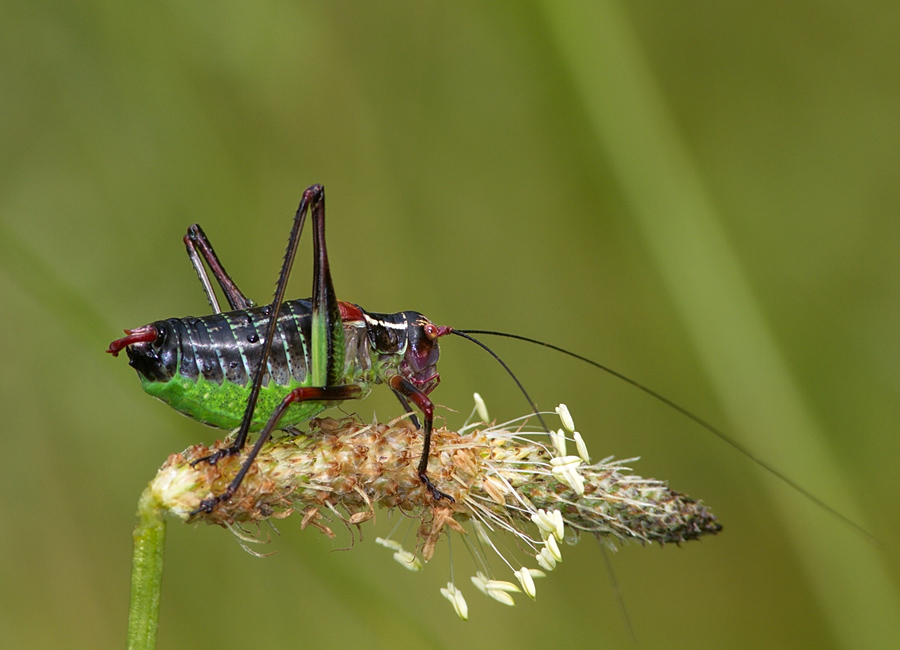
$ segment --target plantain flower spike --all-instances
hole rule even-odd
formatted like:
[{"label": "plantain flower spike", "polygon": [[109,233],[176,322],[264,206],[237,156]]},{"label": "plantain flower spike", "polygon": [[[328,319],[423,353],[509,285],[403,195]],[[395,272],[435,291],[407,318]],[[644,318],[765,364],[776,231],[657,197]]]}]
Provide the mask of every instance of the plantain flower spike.
[{"label": "plantain flower spike", "polygon": [[[715,517],[699,502],[672,490],[662,481],[637,477],[626,465],[635,459],[615,461],[609,457],[591,465],[582,435],[574,433],[578,456],[565,455],[565,432],[534,430],[527,417],[502,424],[474,423],[461,433],[442,428],[434,430],[428,474],[435,486],[454,498],[435,501],[416,473],[416,460],[422,452],[422,436],[405,417],[386,423],[365,424],[355,417],[312,419],[307,434],[280,438],[265,444],[236,494],[207,513],[196,513],[202,499],[222,492],[241,467],[244,455],[226,456],[215,465],[191,463],[228,444],[222,441],[210,448],[199,444],[169,458],[148,487],[149,499],[177,519],[221,525],[233,530],[243,542],[250,541],[238,531],[244,525],[301,513],[303,527],[312,526],[333,537],[330,525],[336,517],[351,525],[360,525],[374,517],[375,508],[398,509],[419,521],[416,547],[410,551],[391,539],[376,538],[404,568],[418,572],[431,558],[442,535],[460,535],[479,563],[479,571],[471,580],[479,591],[504,604],[513,605],[512,593],[523,591],[533,600],[536,593],[534,578],[543,577],[563,559],[559,541],[574,543],[580,533],[592,535],[615,551],[617,542],[679,544],[722,530]],[[452,581],[441,591],[461,618],[466,619],[469,611],[462,593]],[[557,410],[565,431],[574,432],[574,421],[563,404]],[[517,582],[494,579],[492,563]],[[488,420],[484,401],[477,399],[479,417]],[[499,540],[510,535],[516,538],[514,543]]]}]

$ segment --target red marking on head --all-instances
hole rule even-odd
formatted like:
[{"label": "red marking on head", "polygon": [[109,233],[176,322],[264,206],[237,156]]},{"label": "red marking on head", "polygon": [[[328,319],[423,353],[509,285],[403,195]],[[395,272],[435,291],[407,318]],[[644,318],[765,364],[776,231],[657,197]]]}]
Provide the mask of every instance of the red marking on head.
[{"label": "red marking on head", "polygon": [[341,318],[343,322],[361,321],[365,319],[362,310],[354,304],[342,301],[339,301],[339,306]]},{"label": "red marking on head", "polygon": [[132,330],[126,329],[124,331],[128,336],[113,341],[106,352],[118,357],[119,352],[126,347],[135,343],[148,342],[155,341],[158,337],[158,333],[155,327],[151,325],[146,325]]}]

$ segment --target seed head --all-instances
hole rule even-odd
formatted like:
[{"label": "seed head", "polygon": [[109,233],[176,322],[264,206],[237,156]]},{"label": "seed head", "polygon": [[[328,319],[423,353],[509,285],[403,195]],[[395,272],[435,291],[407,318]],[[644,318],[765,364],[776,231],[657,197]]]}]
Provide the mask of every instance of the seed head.
[{"label": "seed head", "polygon": [[[354,417],[341,419],[312,419],[307,435],[285,437],[266,443],[235,495],[208,513],[194,514],[203,499],[222,493],[242,465],[243,456],[227,456],[214,465],[193,462],[228,444],[220,442],[211,449],[199,444],[169,458],[148,488],[158,504],[177,518],[229,527],[302,513],[304,527],[311,525],[332,537],[329,519],[335,515],[356,526],[373,517],[375,508],[398,509],[420,521],[416,549],[406,550],[395,540],[377,538],[405,568],[418,572],[433,555],[442,534],[461,534],[485,571],[491,572],[484,551],[493,550],[518,583],[498,580],[481,571],[471,580],[480,591],[505,604],[514,604],[512,593],[523,591],[531,598],[535,598],[534,578],[545,575],[542,570],[522,566],[523,559],[550,572],[563,557],[558,542],[588,532],[615,549],[614,540],[676,544],[719,532],[721,526],[703,504],[669,489],[664,482],[634,476],[624,461],[604,460],[590,465],[581,434],[574,434],[579,456],[566,456],[564,431],[525,431],[523,420],[459,433],[441,427],[433,432],[428,475],[435,486],[455,499],[435,501],[415,471],[422,449],[422,435],[403,418],[389,423],[364,424]],[[442,592],[463,619],[468,615],[466,601],[452,581]],[[498,545],[494,542],[502,534],[512,534],[518,543]],[[510,546],[522,549],[523,558],[507,558]],[[570,431],[571,417],[566,409],[560,413]],[[467,535],[467,526],[475,531],[476,540]]]}]

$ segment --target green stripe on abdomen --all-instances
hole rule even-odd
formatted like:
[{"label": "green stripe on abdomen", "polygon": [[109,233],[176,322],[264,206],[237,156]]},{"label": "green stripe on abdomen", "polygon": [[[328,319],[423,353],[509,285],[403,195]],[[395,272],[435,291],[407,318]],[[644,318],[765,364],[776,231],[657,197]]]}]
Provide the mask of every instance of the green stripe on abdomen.
[{"label": "green stripe on abdomen", "polygon": [[[208,425],[227,430],[234,429],[240,425],[250,392],[249,383],[243,386],[226,381],[220,384],[201,378],[194,380],[178,375],[166,383],[146,381],[142,376],[142,386],[145,391],[185,415]],[[283,386],[270,382],[268,386],[261,388],[250,431],[258,431],[263,427],[274,410],[291,390],[302,385],[296,382]],[[302,402],[289,407],[277,428],[283,428],[305,421],[325,409],[326,405],[320,402]]]}]

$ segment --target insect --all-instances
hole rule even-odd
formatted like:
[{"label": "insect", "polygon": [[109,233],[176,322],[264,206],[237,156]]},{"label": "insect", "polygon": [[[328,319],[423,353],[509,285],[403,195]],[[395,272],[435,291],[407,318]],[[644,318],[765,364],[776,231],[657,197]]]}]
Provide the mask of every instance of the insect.
[{"label": "insect", "polygon": [[[292,431],[294,426],[345,400],[364,398],[375,384],[385,384],[392,390],[418,429],[419,423],[413,412],[413,404],[422,414],[423,451],[416,472],[435,500],[453,499],[433,485],[427,474],[434,410],[429,394],[438,384],[439,338],[452,334],[468,339],[487,351],[511,376],[540,420],[537,406],[503,360],[471,334],[497,335],[545,346],[589,364],[628,383],[674,409],[718,437],[837,518],[868,536],[866,531],[710,423],[652,389],[608,367],[563,348],[519,335],[486,330],[462,330],[436,325],[419,312],[375,313],[335,298],[325,240],[325,197],[323,185],[313,185],[305,189],[294,219],[273,302],[267,306],[254,306],[229,276],[199,224],[190,227],[183,241],[214,313],[204,317],[170,318],[125,331],[126,336],[112,342],[107,351],[115,356],[124,348],[146,391],[186,415],[214,427],[237,430],[232,445],[196,462],[216,463],[223,456],[240,453],[252,431],[261,431],[242,467],[223,493],[202,501],[198,511],[208,512],[235,493],[263,445],[277,428]],[[307,214],[313,215],[313,293],[310,299],[284,301],[284,295]],[[204,263],[208,266],[232,309],[222,312]]]},{"label": "insect", "polygon": [[[387,384],[409,414],[413,403],[422,414],[424,445],[417,472],[436,500],[453,498],[433,486],[427,474],[434,406],[428,395],[441,381],[436,366],[439,355],[438,339],[452,330],[434,324],[414,310],[388,314],[367,312],[357,305],[337,300],[332,282],[325,240],[325,194],[321,184],[306,189],[296,212],[274,299],[270,306],[255,307],[230,278],[200,226],[192,224],[183,240],[214,313],[204,317],[171,318],[126,331],[126,336],[112,342],[107,351],[115,356],[124,349],[141,380],[144,390],[186,415],[213,427],[238,430],[231,446],[201,460],[211,463],[242,450],[251,431],[260,430],[260,435],[238,474],[223,493],[203,501],[198,510],[207,512],[234,494],[263,444],[276,428],[289,428],[342,401],[366,397],[374,384]],[[314,246],[313,293],[311,299],[284,301],[284,294],[308,211],[312,215]],[[228,301],[231,311],[222,312],[203,263],[207,264]]]}]

